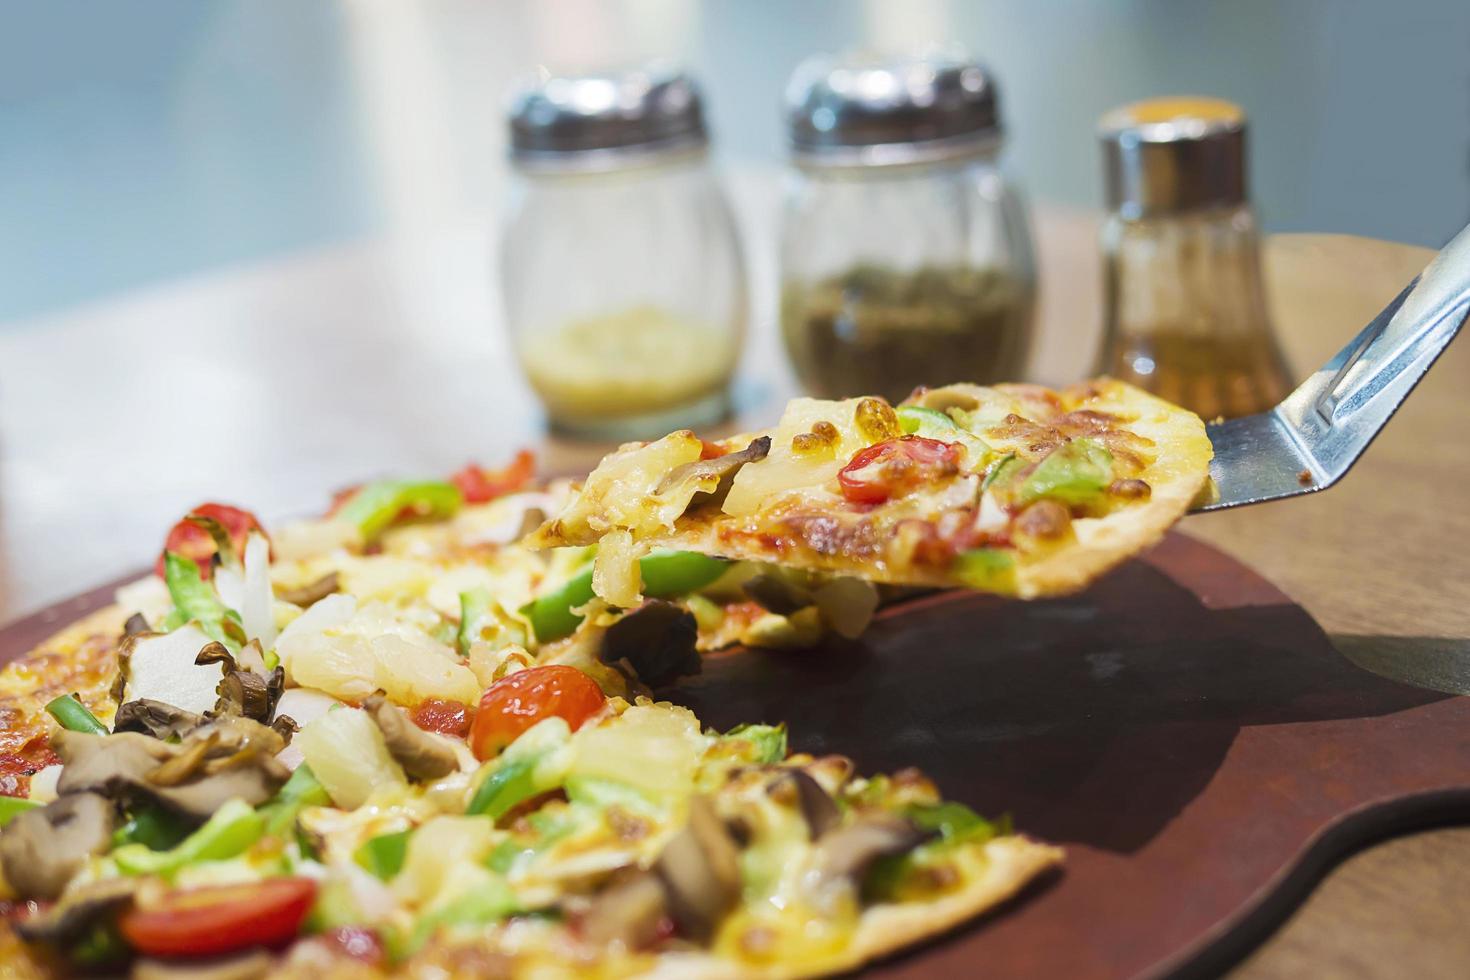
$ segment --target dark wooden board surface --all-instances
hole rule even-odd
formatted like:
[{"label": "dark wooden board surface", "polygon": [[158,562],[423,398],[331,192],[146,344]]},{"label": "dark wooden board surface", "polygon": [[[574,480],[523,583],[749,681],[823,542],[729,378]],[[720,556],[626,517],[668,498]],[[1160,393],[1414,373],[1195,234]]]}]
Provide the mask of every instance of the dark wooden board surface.
[{"label": "dark wooden board surface", "polygon": [[[1009,811],[1023,830],[1068,848],[1067,865],[998,914],[872,969],[881,977],[976,976],[1118,977],[1213,974],[1250,947],[1284,916],[1332,861],[1364,842],[1397,830],[1470,817],[1470,701],[1393,682],[1356,667],[1338,654],[1310,616],[1249,569],[1202,542],[1177,534],[1076,597],[1024,604],[955,593],[932,595],[884,611],[862,641],[803,653],[737,652],[710,659],[701,675],[664,692],[719,728],[754,720],[788,721],[795,749],[850,755],[866,773],[918,765],[948,795],[991,815]],[[0,629],[0,663],[19,655],[65,624],[110,600],[108,586]]]},{"label": "dark wooden board surface", "polygon": [[794,749],[850,755],[866,773],[916,765],[934,778],[944,793],[988,815],[1009,811],[1022,830],[1067,847],[1067,866],[1003,912],[872,971],[883,977],[977,976],[1112,977],[1214,974],[1249,948],[1286,915],[1333,861],[1360,844],[1393,831],[1470,816],[1470,700],[1406,686],[1357,668],[1338,654],[1307,613],[1250,570],[1201,542],[1176,533],[1143,559],[1131,562],[1076,597],[1022,604],[950,592],[886,611],[859,643],[804,654],[743,652],[707,662],[704,673],[666,692],[718,727],[754,720],[787,720]]}]

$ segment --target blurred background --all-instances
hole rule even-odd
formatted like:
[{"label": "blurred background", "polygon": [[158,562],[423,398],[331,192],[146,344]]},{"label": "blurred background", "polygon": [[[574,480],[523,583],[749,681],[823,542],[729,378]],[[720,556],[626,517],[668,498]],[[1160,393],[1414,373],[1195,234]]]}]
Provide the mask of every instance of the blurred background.
[{"label": "blurred background", "polygon": [[5,0],[0,46],[0,324],[28,318],[207,269],[370,236],[399,234],[492,218],[505,174],[503,108],[508,83],[539,65],[570,72],[665,56],[688,64],[705,88],[717,155],[746,173],[781,165],[779,98],[785,79],[800,58],[816,50],[959,41],[992,66],[1000,81],[1009,134],[1006,162],[1037,201],[1085,207],[1101,204],[1100,164],[1093,133],[1098,115],[1117,103],[1163,92],[1203,92],[1240,102],[1251,118],[1254,197],[1266,229],[1343,232],[1438,246],[1470,217],[1470,5],[1460,0],[1234,0],[1230,2],[953,0],[494,0],[133,0],[127,3]]},{"label": "blurred background", "polygon": [[241,502],[269,521],[320,510],[329,490],[381,474],[449,473],[470,458],[504,462],[517,446],[541,446],[546,469],[570,473],[597,458],[595,446],[566,452],[546,440],[541,409],[513,362],[500,324],[494,229],[507,201],[506,93],[515,79],[539,68],[568,74],[662,58],[686,65],[703,86],[717,166],[728,187],[749,259],[750,330],[734,388],[748,421],[767,422],[794,388],[777,336],[776,239],[786,158],[780,97],[791,70],[812,52],[962,44],[994,71],[1007,135],[1001,160],[1034,205],[1041,287],[1036,377],[1065,381],[1087,374],[1101,330],[1102,285],[1097,229],[1103,202],[1098,116],[1123,102],[1163,94],[1197,93],[1237,101],[1249,116],[1251,192],[1266,231],[1340,232],[1438,247],[1470,218],[1470,4],[1460,0],[1195,0],[807,0],[129,0],[0,0],[0,618],[16,615],[145,565],[178,515],[205,499]]}]

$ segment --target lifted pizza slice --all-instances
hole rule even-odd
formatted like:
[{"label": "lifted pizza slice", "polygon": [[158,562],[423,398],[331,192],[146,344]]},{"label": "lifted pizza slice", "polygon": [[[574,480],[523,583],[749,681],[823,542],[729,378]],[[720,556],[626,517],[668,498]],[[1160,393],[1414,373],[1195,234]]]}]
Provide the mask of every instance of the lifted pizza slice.
[{"label": "lifted pizza slice", "polygon": [[793,399],[773,430],[709,443],[684,430],[650,443],[628,444],[606,457],[562,510],[527,540],[534,547],[599,544],[594,587],[612,605],[627,608],[639,600],[638,558],[652,548],[670,548],[904,585],[955,586],[1029,598],[1072,592],[1159,539],[1187,510],[1206,484],[1212,449],[1200,417],[1117,380],[1103,378],[1059,391],[1032,385],[955,385],[919,392],[895,408],[877,396],[833,401]]}]

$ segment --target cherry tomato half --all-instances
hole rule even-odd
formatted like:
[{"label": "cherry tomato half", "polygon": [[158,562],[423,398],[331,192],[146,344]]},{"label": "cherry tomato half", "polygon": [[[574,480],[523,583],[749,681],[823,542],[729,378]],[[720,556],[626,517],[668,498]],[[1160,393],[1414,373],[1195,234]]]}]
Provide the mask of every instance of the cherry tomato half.
[{"label": "cherry tomato half", "polygon": [[449,478],[459,488],[467,505],[483,503],[522,489],[534,476],[535,464],[534,455],[528,450],[520,450],[508,466],[497,469],[486,469],[472,463],[467,465]]},{"label": "cherry tomato half", "polygon": [[[238,554],[243,552],[247,537],[252,531],[265,534],[261,524],[251,512],[228,505],[216,503],[204,503],[194,508],[169,531],[163,552],[173,552],[193,561],[198,565],[204,578],[209,578],[212,573],[212,558],[218,549],[207,529],[189,521],[189,517],[209,518],[219,523],[228,535],[232,546]],[[154,572],[162,578],[164,572],[164,554],[160,553]]]},{"label": "cherry tomato half", "polygon": [[547,717],[562,717],[574,731],[602,707],[606,699],[598,685],[585,673],[567,665],[544,665],[517,672],[497,681],[484,692],[470,729],[469,744],[475,756],[482,761],[494,757],[526,730]]},{"label": "cherry tomato half", "polygon": [[295,938],[316,896],[317,883],[310,878],[282,877],[255,883],[194,888],[167,893],[160,902],[124,913],[118,924],[124,938],[133,948],[147,955],[167,957],[208,957],[256,946],[279,947]]},{"label": "cherry tomato half", "polygon": [[855,503],[881,503],[893,497],[901,495],[939,476],[955,473],[962,449],[959,445],[916,436],[904,436],[875,444],[858,452],[837,476],[844,498]]}]

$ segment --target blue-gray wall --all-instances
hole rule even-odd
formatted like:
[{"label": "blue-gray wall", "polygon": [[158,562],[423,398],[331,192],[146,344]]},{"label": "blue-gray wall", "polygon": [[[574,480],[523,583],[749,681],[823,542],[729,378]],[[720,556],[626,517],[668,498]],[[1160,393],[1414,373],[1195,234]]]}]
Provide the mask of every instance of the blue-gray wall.
[{"label": "blue-gray wall", "polygon": [[793,0],[538,0],[0,0],[0,322],[37,314],[223,264],[490,211],[501,187],[499,108],[506,81],[542,61],[573,67],[666,54],[690,63],[705,81],[721,153],[731,161],[774,163],[780,157],[779,93],[788,71],[807,52],[867,43],[958,40],[989,62],[999,76],[1012,136],[1007,158],[1036,198],[1086,205],[1098,203],[1098,161],[1090,132],[1099,113],[1118,102],[1165,92],[1214,94],[1242,102],[1253,119],[1254,193],[1268,229],[1349,232],[1437,246],[1470,218],[1470,5],[1466,0],[998,0],[860,0],[821,2]]}]

